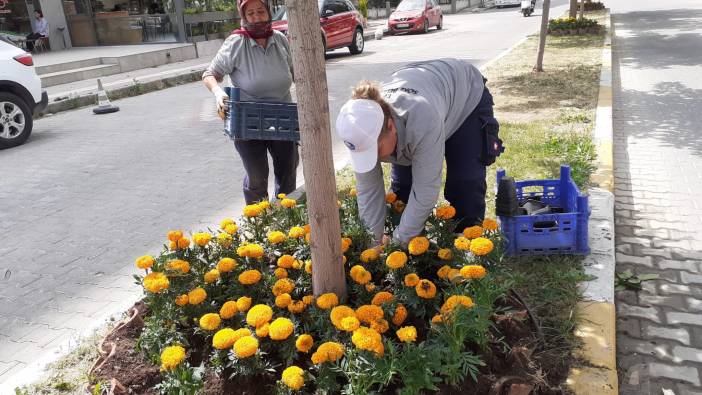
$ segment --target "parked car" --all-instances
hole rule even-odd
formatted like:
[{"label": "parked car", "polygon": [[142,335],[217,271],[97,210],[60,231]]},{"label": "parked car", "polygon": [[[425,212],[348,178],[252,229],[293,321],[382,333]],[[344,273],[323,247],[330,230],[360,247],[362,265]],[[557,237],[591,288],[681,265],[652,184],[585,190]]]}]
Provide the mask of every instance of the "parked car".
[{"label": "parked car", "polygon": [[[323,42],[325,52],[347,46],[352,54],[358,54],[362,52],[364,48],[363,25],[363,18],[353,5],[349,0],[318,0],[319,11],[320,13],[321,35]],[[288,31],[288,24],[287,11],[285,7],[281,7],[273,17],[273,28],[287,35]]]},{"label": "parked car", "polygon": [[518,6],[521,4],[521,0],[495,0],[495,5],[498,9],[499,8],[514,6]]},{"label": "parked car", "polygon": [[25,142],[31,133],[33,126],[33,115],[45,109],[48,103],[47,93],[41,89],[41,81],[35,71],[31,54],[0,38],[0,148],[7,148],[16,146]]},{"label": "parked car", "polygon": [[430,28],[435,26],[438,30],[442,29],[443,23],[443,15],[441,7],[437,4],[436,0],[402,0],[399,4],[395,11],[391,14],[388,20],[388,30],[390,34],[394,34],[412,32],[420,32],[427,33]]}]

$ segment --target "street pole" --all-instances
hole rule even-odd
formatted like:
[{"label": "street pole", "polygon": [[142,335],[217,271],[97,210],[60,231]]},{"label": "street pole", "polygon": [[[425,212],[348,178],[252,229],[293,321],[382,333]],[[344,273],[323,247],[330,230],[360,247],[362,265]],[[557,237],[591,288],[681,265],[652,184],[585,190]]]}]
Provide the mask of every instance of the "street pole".
[{"label": "street pole", "polygon": [[315,295],[332,292],[336,294],[342,302],[346,300],[346,284],[341,249],[341,234],[332,151],[327,83],[323,48],[320,33],[319,9],[317,0],[286,0],[298,109],[299,124],[301,135],[303,169],[311,234],[310,243],[313,266],[312,284]]},{"label": "street pole", "polygon": [[543,59],[544,55],[547,32],[549,18],[550,4],[550,0],[544,0],[543,5],[542,17],[541,24],[539,40],[539,44],[537,54],[537,59],[536,64],[534,67],[534,71],[539,72],[543,72]]}]

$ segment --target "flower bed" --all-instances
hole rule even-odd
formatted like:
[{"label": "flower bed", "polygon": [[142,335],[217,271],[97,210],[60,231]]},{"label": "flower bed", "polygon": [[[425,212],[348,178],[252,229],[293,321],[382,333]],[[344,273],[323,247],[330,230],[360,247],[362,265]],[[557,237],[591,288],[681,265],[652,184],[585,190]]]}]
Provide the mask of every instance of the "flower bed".
[{"label": "flower bed", "polygon": [[[113,365],[128,366],[148,360],[160,367],[159,383],[145,393],[191,394],[198,393],[385,393],[485,393],[522,385],[543,394],[561,393],[559,372],[549,372],[549,361],[534,356],[534,351],[543,344],[530,312],[512,289],[511,271],[501,255],[502,240],[496,221],[488,219],[482,225],[468,228],[458,237],[453,233],[455,208],[444,205],[437,208],[426,224],[426,236],[414,238],[405,249],[395,245],[373,249],[372,239],[359,219],[354,192],[340,194],[339,206],[343,235],[341,243],[348,287],[347,301],[333,294],[313,296],[311,283],[310,238],[304,205],[283,197],[275,206],[268,203],[247,206],[238,225],[233,219],[223,219],[218,230],[195,233],[189,239],[180,231],[169,231],[167,244],[159,257],[142,256],[135,263],[145,274],[136,278],[146,292],[136,325],[143,328],[138,339],[132,337],[139,354],[121,349],[115,362],[95,371],[98,378],[106,381],[116,374]],[[391,233],[405,205],[388,193],[386,232]],[[121,381],[131,383],[129,371],[123,372]],[[155,381],[140,378],[136,384]]]},{"label": "flower bed", "polygon": [[560,18],[558,19],[553,19],[549,21],[548,30],[548,34],[559,35],[572,35],[595,34],[600,34],[603,32],[603,28],[596,20],[585,18],[580,19],[572,18]]}]

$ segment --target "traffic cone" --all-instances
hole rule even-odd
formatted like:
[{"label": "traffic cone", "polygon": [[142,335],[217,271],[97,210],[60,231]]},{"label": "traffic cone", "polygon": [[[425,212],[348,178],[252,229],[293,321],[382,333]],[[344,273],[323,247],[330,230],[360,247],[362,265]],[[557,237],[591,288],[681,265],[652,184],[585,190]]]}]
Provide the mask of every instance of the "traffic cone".
[{"label": "traffic cone", "polygon": [[98,106],[92,109],[95,114],[104,114],[111,113],[119,111],[119,107],[112,105],[103,87],[100,79],[97,80],[98,86],[98,94],[97,92],[98,100]]}]

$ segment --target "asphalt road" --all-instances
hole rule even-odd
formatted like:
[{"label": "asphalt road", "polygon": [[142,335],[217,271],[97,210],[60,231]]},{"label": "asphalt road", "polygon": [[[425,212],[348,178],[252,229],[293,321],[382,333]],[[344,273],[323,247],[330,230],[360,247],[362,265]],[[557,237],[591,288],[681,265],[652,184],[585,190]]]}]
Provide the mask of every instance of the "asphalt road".
[{"label": "asphalt road", "polygon": [[[106,317],[126,308],[139,296],[139,288],[132,283],[133,261],[139,255],[159,252],[169,229],[202,230],[226,216],[238,217],[243,203],[241,188],[243,169],[232,144],[221,132],[221,123],[215,112],[213,98],[199,82],[118,101],[121,112],[95,117],[88,108],[39,119],[27,144],[0,152],[1,183],[0,192],[0,393],[17,383],[37,377],[37,368],[70,348],[76,338],[101,325]],[[392,37],[367,42],[364,54],[352,57],[345,48],[328,54],[327,67],[332,121],[349,95],[351,87],[361,79],[382,80],[398,67],[417,60],[447,57],[465,58],[477,65],[484,64],[538,29],[540,11],[526,19],[514,8],[445,16],[445,29],[427,34]],[[344,145],[334,138],[335,167],[341,168],[347,161]],[[551,12],[555,17],[564,13],[566,0],[558,0]]]}]

